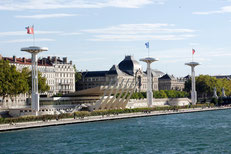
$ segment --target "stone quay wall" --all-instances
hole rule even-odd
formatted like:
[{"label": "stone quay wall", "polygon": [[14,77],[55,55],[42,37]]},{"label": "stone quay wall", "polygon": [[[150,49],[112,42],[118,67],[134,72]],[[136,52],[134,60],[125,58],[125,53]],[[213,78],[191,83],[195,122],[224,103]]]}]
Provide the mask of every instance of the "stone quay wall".
[{"label": "stone quay wall", "polygon": [[[159,106],[182,106],[189,105],[191,101],[190,99],[186,98],[165,98],[161,99],[153,99],[152,106],[152,107]],[[126,107],[127,108],[144,108],[148,107],[147,103],[147,99],[131,99],[128,103]]]}]

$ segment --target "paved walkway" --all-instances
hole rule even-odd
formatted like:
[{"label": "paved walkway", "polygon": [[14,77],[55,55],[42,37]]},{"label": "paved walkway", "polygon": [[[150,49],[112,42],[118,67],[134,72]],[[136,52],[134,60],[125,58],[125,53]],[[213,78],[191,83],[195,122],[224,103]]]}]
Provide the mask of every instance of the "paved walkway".
[{"label": "paved walkway", "polygon": [[74,118],[62,119],[58,120],[42,121],[25,122],[21,123],[7,124],[0,124],[0,132],[16,130],[33,128],[42,127],[71,124],[91,122],[102,121],[119,119],[134,118],[138,117],[155,116],[161,115],[178,114],[184,113],[199,112],[207,111],[218,110],[231,109],[231,107],[229,106],[227,107],[223,107],[205,108],[199,108],[181,109],[173,111],[174,110],[157,111],[153,111],[149,113],[138,112],[134,113],[126,113],[117,115],[97,116],[93,116],[82,118],[72,119]]}]

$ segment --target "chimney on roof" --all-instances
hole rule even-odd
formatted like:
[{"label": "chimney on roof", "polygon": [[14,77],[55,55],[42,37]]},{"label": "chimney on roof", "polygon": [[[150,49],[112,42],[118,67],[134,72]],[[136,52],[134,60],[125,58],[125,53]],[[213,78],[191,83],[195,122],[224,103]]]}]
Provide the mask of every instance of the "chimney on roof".
[{"label": "chimney on roof", "polygon": [[72,65],[72,61],[70,61],[71,66]]},{"label": "chimney on roof", "polygon": [[50,61],[51,59],[49,55],[47,58],[50,63]]},{"label": "chimney on roof", "polygon": [[52,57],[52,62],[56,64],[57,62],[57,57],[55,56]]},{"label": "chimney on roof", "polygon": [[45,65],[46,63],[46,58],[43,58],[42,61],[42,65]]},{"label": "chimney on roof", "polygon": [[13,58],[13,62],[17,62],[16,56],[14,54]]},{"label": "chimney on roof", "polygon": [[67,57],[63,57],[63,63],[66,64],[67,64]]},{"label": "chimney on roof", "polygon": [[22,59],[24,64],[25,62],[26,64],[26,58],[24,57]]}]

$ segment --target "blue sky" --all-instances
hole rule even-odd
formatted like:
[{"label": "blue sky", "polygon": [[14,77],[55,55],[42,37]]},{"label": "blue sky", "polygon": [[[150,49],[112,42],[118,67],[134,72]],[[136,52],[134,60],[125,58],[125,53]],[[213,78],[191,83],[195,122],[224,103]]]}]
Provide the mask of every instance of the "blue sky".
[{"label": "blue sky", "polygon": [[[50,56],[67,57],[76,65],[78,70],[108,70],[113,64],[117,64],[124,59],[124,55],[132,55],[138,60],[149,55],[144,45],[148,40],[150,43],[150,57],[159,58],[159,61],[152,64],[152,67],[179,77],[190,74],[190,68],[183,64],[191,60],[192,47],[196,50],[194,60],[202,64],[196,68],[196,74],[207,74],[212,75],[231,74],[231,46],[230,42],[231,30],[231,0],[144,0],[35,0],[0,0],[0,16],[1,20],[0,29],[0,53],[4,56],[10,57],[14,55],[18,57],[31,57],[26,53],[21,52],[19,48],[33,45],[32,35],[27,35],[25,27],[34,24],[35,30],[36,46],[48,47],[49,51],[39,54],[40,57]],[[142,62],[140,62],[145,70],[147,66]]]}]

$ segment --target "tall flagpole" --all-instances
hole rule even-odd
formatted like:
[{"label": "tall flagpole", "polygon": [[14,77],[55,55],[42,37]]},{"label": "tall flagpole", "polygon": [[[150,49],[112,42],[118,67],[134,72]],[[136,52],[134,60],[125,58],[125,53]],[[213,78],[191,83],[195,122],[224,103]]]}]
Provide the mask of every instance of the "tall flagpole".
[{"label": "tall flagpole", "polygon": [[193,48],[192,50],[192,63],[193,61]]},{"label": "tall flagpole", "polygon": [[150,54],[149,47],[149,42],[146,42],[145,45],[147,49],[148,47],[148,58],[150,56],[149,52]]},{"label": "tall flagpole", "polygon": [[194,61],[194,57],[195,49],[192,48],[192,63]]},{"label": "tall flagpole", "polygon": [[148,49],[148,58],[150,55],[149,46]]},{"label": "tall flagpole", "polygon": [[148,58],[150,55],[150,47],[149,42],[151,41],[148,41]]},{"label": "tall flagpole", "polygon": [[35,42],[34,29],[34,25],[32,26],[33,32],[33,46],[35,46]]}]

